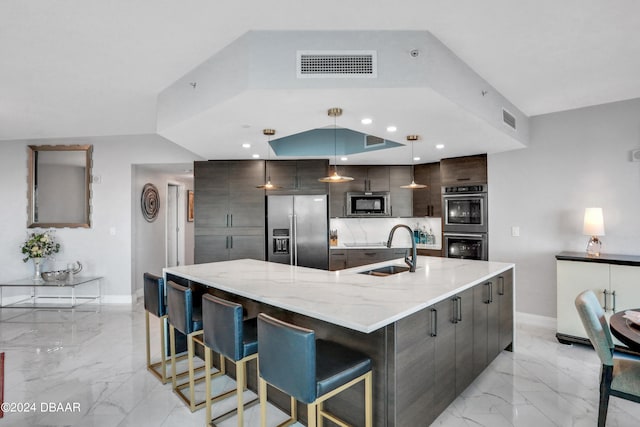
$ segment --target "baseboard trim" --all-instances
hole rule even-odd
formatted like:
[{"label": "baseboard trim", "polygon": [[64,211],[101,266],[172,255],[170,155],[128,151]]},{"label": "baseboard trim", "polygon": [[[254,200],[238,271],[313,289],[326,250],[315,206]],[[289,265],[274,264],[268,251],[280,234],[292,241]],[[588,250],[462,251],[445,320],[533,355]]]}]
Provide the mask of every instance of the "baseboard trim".
[{"label": "baseboard trim", "polygon": [[554,317],[550,317],[521,312],[516,312],[516,322],[520,323],[524,323],[530,325],[543,327],[553,329],[555,330],[557,327],[557,319]]},{"label": "baseboard trim", "polygon": [[101,303],[104,304],[132,304],[133,300],[132,295],[102,295],[101,299]]}]

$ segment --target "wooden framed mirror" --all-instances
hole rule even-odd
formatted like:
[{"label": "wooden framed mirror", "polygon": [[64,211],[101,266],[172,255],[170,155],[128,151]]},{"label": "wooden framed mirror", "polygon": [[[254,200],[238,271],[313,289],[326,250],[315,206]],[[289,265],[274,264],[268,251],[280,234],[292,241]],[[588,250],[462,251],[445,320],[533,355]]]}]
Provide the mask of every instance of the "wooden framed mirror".
[{"label": "wooden framed mirror", "polygon": [[28,159],[28,228],[90,228],[91,173],[92,157],[92,145],[48,145],[36,146],[30,145]]}]

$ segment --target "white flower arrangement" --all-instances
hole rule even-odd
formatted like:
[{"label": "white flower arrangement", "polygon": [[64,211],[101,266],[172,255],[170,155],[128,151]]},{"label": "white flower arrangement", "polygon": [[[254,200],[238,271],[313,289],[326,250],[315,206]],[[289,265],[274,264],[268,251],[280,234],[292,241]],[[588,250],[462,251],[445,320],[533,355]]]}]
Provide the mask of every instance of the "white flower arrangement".
[{"label": "white flower arrangement", "polygon": [[36,258],[41,258],[48,257],[60,251],[60,244],[55,242],[55,239],[53,235],[53,231],[48,230],[43,232],[35,232],[28,234],[27,240],[24,243],[21,248],[21,253],[24,255],[23,262],[27,262],[29,259]]}]

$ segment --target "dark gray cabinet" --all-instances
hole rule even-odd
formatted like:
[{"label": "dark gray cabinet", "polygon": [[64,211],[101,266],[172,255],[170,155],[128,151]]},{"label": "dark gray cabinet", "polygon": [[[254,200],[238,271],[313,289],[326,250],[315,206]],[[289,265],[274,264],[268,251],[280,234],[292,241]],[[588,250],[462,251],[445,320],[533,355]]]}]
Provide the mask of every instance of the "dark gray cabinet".
[{"label": "dark gray cabinet", "polygon": [[415,182],[421,184],[427,185],[427,188],[413,190],[413,216],[441,217],[442,213],[440,170],[440,163],[430,163],[426,164],[415,165],[414,170]]},{"label": "dark gray cabinet", "polygon": [[474,288],[473,329],[473,363],[475,376],[480,374],[489,363],[504,349],[511,349],[513,332],[513,272],[511,270],[496,276]]},{"label": "dark gray cabinet", "polygon": [[511,349],[513,334],[513,325],[514,321],[513,316],[514,309],[513,304],[513,270],[508,270],[497,277],[498,288],[497,291],[499,303],[500,342],[500,349]]},{"label": "dark gray cabinet", "polygon": [[345,269],[347,268],[347,250],[329,250],[329,271],[333,271]]},{"label": "dark gray cabinet", "polygon": [[433,406],[436,414],[443,412],[449,405],[474,379],[473,371],[471,362],[473,351],[472,341],[473,337],[473,299],[474,295],[473,289],[469,289],[437,304],[432,307],[432,317],[435,324],[431,327],[435,335],[434,356],[435,364],[434,368],[435,390]]},{"label": "dark gray cabinet", "polygon": [[413,197],[412,190],[399,188],[400,186],[409,184],[411,180],[411,171],[410,166],[372,166],[354,165],[338,167],[339,174],[354,178],[354,180],[346,183],[338,183],[329,185],[330,203],[330,217],[346,217],[346,192],[381,192],[390,191],[391,217],[409,217],[413,215]]},{"label": "dark gray cabinet", "polygon": [[396,217],[409,217],[413,216],[413,190],[400,187],[411,183],[411,166],[389,166],[389,172],[390,199],[391,207],[391,216]]},{"label": "dark gray cabinet", "polygon": [[405,254],[411,249],[399,248],[373,248],[369,249],[331,249],[329,259],[329,269],[333,271],[381,262],[405,257]]},{"label": "dark gray cabinet", "polygon": [[441,186],[461,186],[487,183],[487,158],[486,154],[481,154],[477,155],[442,159],[440,163]]},{"label": "dark gray cabinet", "polygon": [[195,263],[201,263],[248,258],[262,260],[264,259],[264,235],[235,235],[201,235],[195,236]]},{"label": "dark gray cabinet", "polygon": [[319,182],[318,179],[327,175],[329,169],[327,160],[323,159],[312,159],[308,160],[276,160],[268,161],[266,165],[267,173],[271,178],[271,182],[275,185],[280,186],[280,188],[269,191],[269,194],[328,194],[328,184]]},{"label": "dark gray cabinet", "polygon": [[[390,385],[395,406],[395,418],[389,424],[399,426],[428,426],[463,392],[497,355],[488,353],[490,335],[498,336],[504,331],[503,339],[507,340],[507,330],[513,330],[511,325],[488,321],[489,313],[487,301],[490,297],[488,283],[497,283],[504,280],[505,288],[503,298],[507,296],[512,270],[504,273],[424,309],[395,323],[391,338],[395,345],[393,369],[395,373],[394,383]],[[476,340],[476,320],[483,321],[482,333],[483,347]],[[475,364],[476,350],[484,355],[481,366]],[[505,346],[511,347],[512,335],[508,335],[508,341]],[[483,318],[476,317],[476,310],[483,313]],[[502,301],[497,299],[493,306],[498,307]],[[501,286],[497,286],[496,292],[501,292]],[[508,304],[504,304],[504,309],[508,310]]]},{"label": "dark gray cabinet", "polygon": [[429,307],[412,315],[395,322],[392,339],[396,341],[390,344],[388,348],[395,348],[393,363],[395,367],[395,377],[389,376],[396,381],[389,385],[395,408],[395,414],[390,415],[394,417],[385,425],[402,426],[428,426],[438,416],[433,407],[434,396],[437,392],[434,375],[435,367],[435,360],[433,356],[435,351],[435,340],[432,335],[433,327],[433,313]]},{"label": "dark gray cabinet", "polygon": [[195,242],[194,257],[196,263],[210,262],[242,258],[264,259],[265,196],[263,190],[255,188],[264,182],[265,165],[263,161],[205,161],[194,163],[194,238]]}]

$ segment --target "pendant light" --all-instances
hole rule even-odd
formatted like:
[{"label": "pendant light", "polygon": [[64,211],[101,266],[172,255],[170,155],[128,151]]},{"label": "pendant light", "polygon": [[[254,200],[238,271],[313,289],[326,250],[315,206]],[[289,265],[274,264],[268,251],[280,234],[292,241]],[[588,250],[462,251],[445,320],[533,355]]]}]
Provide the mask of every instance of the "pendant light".
[{"label": "pendant light", "polygon": [[328,115],[334,118],[334,171],[332,175],[328,176],[318,179],[318,181],[328,183],[340,183],[352,181],[355,179],[347,176],[342,176],[338,174],[337,165],[337,127],[336,118],[342,115],[342,108],[330,108],[328,111]]},{"label": "pendant light", "polygon": [[414,142],[419,139],[419,135],[409,135],[405,138],[411,143],[411,174],[412,180],[411,184],[401,186],[400,188],[409,189],[418,189],[427,188],[427,185],[415,183],[414,168],[414,157],[413,146]]},{"label": "pendant light", "polygon": [[267,190],[272,190],[281,188],[282,187],[272,184],[271,182],[269,170],[270,154],[271,149],[270,142],[270,137],[276,134],[274,129],[263,129],[263,134],[268,137],[267,148],[268,157],[267,161],[265,165],[265,184],[260,185],[255,188]]}]

